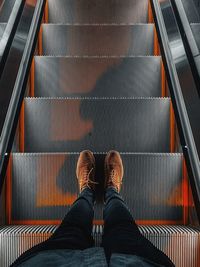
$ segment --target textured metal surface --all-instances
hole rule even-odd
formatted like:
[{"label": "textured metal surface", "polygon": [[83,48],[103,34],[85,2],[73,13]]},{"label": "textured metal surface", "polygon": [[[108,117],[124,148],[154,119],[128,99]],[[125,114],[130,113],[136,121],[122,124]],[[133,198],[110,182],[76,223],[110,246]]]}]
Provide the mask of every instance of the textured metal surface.
[{"label": "textured metal surface", "polygon": [[195,40],[199,50],[198,52],[200,53],[200,23],[196,23],[196,25],[194,22],[192,25],[191,23],[191,28],[194,35]]},{"label": "textured metal surface", "polygon": [[81,98],[79,99],[63,99],[25,98],[25,152],[78,152],[87,148],[94,151],[103,152],[112,149],[116,149],[122,152],[169,152],[169,119],[170,99],[166,98],[148,98],[94,99]]},{"label": "textured metal surface", "polygon": [[0,12],[0,23],[7,23],[9,19],[11,13],[16,0],[5,0],[1,7]]},{"label": "textured metal surface", "polygon": [[[34,220],[58,220],[62,219],[72,203],[76,200],[78,191],[75,172],[78,154],[12,154],[12,193],[11,223],[21,222],[25,223]],[[136,220],[149,222],[151,224],[156,221],[158,223],[166,222],[183,223],[184,216],[183,201],[183,191],[182,154],[135,154],[122,154],[125,172],[123,185],[121,193],[134,216]],[[97,166],[96,177],[99,183],[103,183],[104,155],[95,155],[97,162]],[[95,219],[102,220],[102,204],[98,203]]]},{"label": "textured metal surface", "polygon": [[198,13],[197,5],[197,1],[198,1],[200,0],[195,1],[197,0],[181,0],[182,2],[186,13],[189,21],[191,23],[196,23],[200,22],[200,13]]},{"label": "textured metal surface", "polygon": [[148,23],[148,0],[111,0],[56,0],[48,0],[48,11],[49,23],[80,23],[84,24],[95,23]]},{"label": "textured metal surface", "polygon": [[111,55],[115,56],[126,55],[153,55],[154,51],[154,28],[153,24],[124,25],[74,25],[76,26],[69,25],[65,25],[43,24],[42,29],[42,41],[43,55],[58,55],[62,56],[71,55],[79,56],[86,55],[90,56],[101,55]]},{"label": "textured metal surface", "polygon": [[84,96],[137,96],[161,96],[161,61],[160,57],[130,57],[122,58],[116,57],[112,58],[93,58],[83,57],[79,58],[69,57],[35,57],[35,96]]},{"label": "textured metal surface", "polygon": [[117,57],[111,58],[105,57],[107,58],[88,58],[83,57],[79,58],[69,57],[35,57],[35,77],[34,92],[35,97],[41,96],[50,97],[74,96],[101,97],[130,97],[141,97],[161,97],[161,57],[129,57],[123,58]]},{"label": "textured metal surface", "polygon": [[0,23],[0,40],[2,37],[7,24],[5,23]]},{"label": "textured metal surface", "polygon": [[[150,226],[146,227],[142,226],[140,229],[141,233],[153,243],[157,247],[160,249],[170,257],[174,263],[176,267],[198,267],[199,265],[198,260],[200,256],[199,244],[200,240],[200,229],[198,228],[178,226]],[[52,225],[53,226],[8,226],[0,229],[0,254],[1,256],[0,261],[1,267],[8,267],[18,256],[31,247],[41,242],[46,240],[55,231],[56,227]],[[93,235],[95,239],[97,246],[102,237],[100,237],[103,230],[102,226],[95,226],[93,230]]]}]

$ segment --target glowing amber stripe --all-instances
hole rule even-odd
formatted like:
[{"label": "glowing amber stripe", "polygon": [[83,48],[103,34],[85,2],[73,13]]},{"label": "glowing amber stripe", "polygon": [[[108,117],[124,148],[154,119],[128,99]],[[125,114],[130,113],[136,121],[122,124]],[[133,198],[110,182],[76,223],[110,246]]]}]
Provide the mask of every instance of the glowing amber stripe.
[{"label": "glowing amber stripe", "polygon": [[47,23],[49,22],[49,18],[48,5],[48,1],[46,1],[45,9],[44,18],[44,22]]},{"label": "glowing amber stripe", "polygon": [[[11,224],[16,225],[58,225],[63,221],[61,220],[13,220],[12,219]],[[183,223],[183,221],[167,220],[136,220],[136,223],[139,225],[182,225]],[[104,223],[104,221],[102,220],[94,220],[93,223],[95,225],[103,225]]]},{"label": "glowing amber stripe", "polygon": [[149,0],[148,7],[148,23],[153,23],[153,15],[151,5],[150,0]]},{"label": "glowing amber stripe", "polygon": [[139,225],[179,225],[183,224],[183,221],[182,220],[178,221],[179,220],[175,221],[177,220],[136,220],[136,223]]},{"label": "glowing amber stripe", "polygon": [[154,54],[155,56],[159,56],[160,54],[160,50],[158,40],[156,28],[154,25]]}]

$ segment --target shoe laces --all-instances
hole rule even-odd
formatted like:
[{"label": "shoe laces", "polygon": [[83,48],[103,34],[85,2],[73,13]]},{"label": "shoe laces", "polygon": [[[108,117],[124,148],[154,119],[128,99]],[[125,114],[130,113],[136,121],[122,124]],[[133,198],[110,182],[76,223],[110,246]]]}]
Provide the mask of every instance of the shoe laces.
[{"label": "shoe laces", "polygon": [[117,187],[121,187],[119,186],[123,183],[122,182],[120,178],[116,169],[117,168],[112,168],[112,170],[110,172],[110,177],[109,175],[110,179],[108,180],[111,180],[113,184],[117,185]]},{"label": "shoe laces", "polygon": [[93,181],[89,178],[90,176],[90,175],[94,169],[95,168],[91,168],[89,171],[86,165],[85,168],[83,166],[83,170],[80,176],[81,177],[80,180],[80,184],[83,185],[85,186],[83,187],[87,187],[91,189],[90,183],[91,184],[98,184],[97,182]]}]

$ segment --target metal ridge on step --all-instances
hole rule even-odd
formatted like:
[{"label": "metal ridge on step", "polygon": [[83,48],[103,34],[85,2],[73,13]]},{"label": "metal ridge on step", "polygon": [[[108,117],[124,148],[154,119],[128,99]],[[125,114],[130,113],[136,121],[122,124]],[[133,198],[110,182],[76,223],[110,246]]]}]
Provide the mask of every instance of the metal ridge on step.
[{"label": "metal ridge on step", "polygon": [[[200,227],[179,225],[139,225],[138,227],[142,233],[147,234],[147,233],[156,234],[162,233],[163,234],[170,234],[168,235],[175,234],[199,234],[200,236]],[[0,226],[0,235],[5,234],[14,234],[12,235],[24,233],[26,234],[31,233],[39,233],[44,234],[43,230],[46,233],[51,233],[55,231],[58,227],[58,225],[7,225],[5,226]],[[97,229],[102,229],[103,231],[103,225],[94,225],[93,228],[93,232]]]},{"label": "metal ridge on step", "polygon": [[[78,155],[81,153],[79,152],[37,152],[33,153],[27,152],[28,153],[22,152],[15,152],[10,155],[19,156],[30,156],[47,155],[51,156],[58,155]],[[120,152],[121,155],[138,155],[155,156],[162,156],[162,157],[166,156],[170,156],[174,157],[179,156],[183,156],[183,153],[159,153],[151,152],[153,153],[139,152]],[[110,151],[104,152],[106,151],[100,152],[93,151],[93,154],[96,155],[104,155]]]},{"label": "metal ridge on step", "polygon": [[168,97],[25,97],[25,100],[34,100],[32,101],[41,100],[95,100],[93,101],[98,100],[161,100],[161,99],[165,100],[169,100],[172,98]]},{"label": "metal ridge on step", "polygon": [[56,26],[84,26],[82,27],[87,26],[104,26],[102,27],[107,26],[131,26],[150,25],[154,25],[154,23],[99,23],[101,24],[96,23],[92,24],[88,23],[72,23],[74,24],[70,23],[44,23],[41,25],[47,26],[45,25],[53,26],[51,25]]},{"label": "metal ridge on step", "polygon": [[159,55],[120,55],[107,55],[109,56],[104,55],[100,56],[101,55],[76,55],[78,56],[72,55],[68,55],[64,56],[60,55],[35,55],[34,58],[52,58],[57,58],[76,59],[76,58],[80,59],[84,58],[82,59],[107,59],[112,58],[110,59],[121,58],[139,58],[160,58],[161,60],[161,56]]}]

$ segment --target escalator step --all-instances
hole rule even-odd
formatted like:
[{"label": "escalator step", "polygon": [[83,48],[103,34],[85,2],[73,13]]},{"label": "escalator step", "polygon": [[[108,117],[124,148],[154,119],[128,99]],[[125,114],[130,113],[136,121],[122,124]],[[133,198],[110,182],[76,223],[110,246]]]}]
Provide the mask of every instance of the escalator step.
[{"label": "escalator step", "polygon": [[35,72],[34,95],[36,97],[71,97],[75,96],[100,97],[161,97],[161,57],[127,57],[123,58],[119,57],[108,57],[104,58],[100,57],[45,57],[35,57],[34,61],[35,63]]},{"label": "escalator step", "polygon": [[170,98],[119,98],[79,98],[74,99],[66,98],[25,98],[25,138],[24,143],[26,152],[75,152],[83,150],[87,148],[95,151],[104,152],[111,149],[115,149],[121,152],[170,152],[170,125],[169,121],[170,105]]},{"label": "escalator step", "polygon": [[[198,260],[200,256],[199,244],[200,238],[200,229],[195,227],[173,226],[141,226],[140,229],[141,233],[145,235],[154,245],[160,249],[169,256],[174,263],[176,267],[198,267],[199,265]],[[46,240],[56,230],[56,226],[51,225],[45,226],[47,225],[41,226],[36,225],[36,226],[5,226],[0,228],[0,249],[2,252],[0,260],[0,266],[5,267],[9,266],[15,259],[25,251],[35,245],[41,242]],[[100,245],[103,228],[102,226],[94,226],[93,231],[93,236],[95,239],[95,243],[98,247]]]},{"label": "escalator step", "polygon": [[69,55],[74,56],[108,56],[145,55],[154,55],[154,25],[152,24],[119,25],[80,25],[42,24],[42,54],[45,55],[65,56]]},{"label": "escalator step", "polygon": [[[16,153],[12,154],[11,177],[8,177],[10,186],[7,192],[11,199],[11,207],[6,208],[10,211],[11,224],[33,224],[42,222],[46,224],[53,221],[56,223],[63,218],[73,202],[77,197],[78,191],[75,173],[76,165],[79,153],[26,154],[21,154]],[[183,224],[186,216],[184,200],[185,197],[183,184],[186,185],[187,181],[183,173],[183,158],[182,154],[157,154],[129,153],[127,154],[122,154],[125,169],[124,180],[121,193],[126,202],[138,223],[143,224]],[[96,175],[100,185],[103,184],[104,170],[104,162],[105,154],[95,154],[97,164]],[[96,208],[95,220],[98,222],[102,220],[102,203],[99,201]]]},{"label": "escalator step", "polygon": [[148,0],[111,0],[56,0],[48,0],[48,23],[69,23],[71,24],[76,23],[82,24],[101,23],[148,23]]}]

